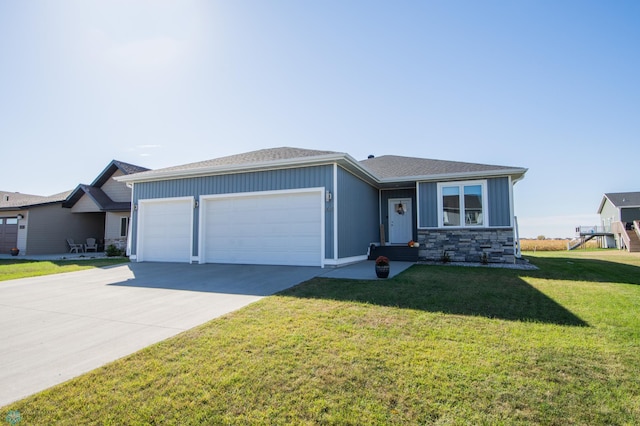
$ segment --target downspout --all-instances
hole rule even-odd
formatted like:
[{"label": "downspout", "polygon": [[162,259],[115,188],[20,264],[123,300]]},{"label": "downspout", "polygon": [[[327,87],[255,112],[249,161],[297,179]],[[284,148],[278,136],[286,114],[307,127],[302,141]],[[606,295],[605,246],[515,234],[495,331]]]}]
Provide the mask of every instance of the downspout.
[{"label": "downspout", "polygon": [[131,256],[132,240],[132,231],[134,216],[134,194],[133,183],[127,182],[126,186],[131,189],[130,217],[128,225],[127,235],[126,254],[129,258]]},{"label": "downspout", "polygon": [[511,176],[509,176],[509,196],[510,200],[509,204],[510,208],[510,220],[513,233],[513,250],[515,258],[521,258],[521,251],[520,246],[518,224],[516,216],[515,218],[514,203],[513,188],[515,184],[515,181],[513,181]]},{"label": "downspout", "polygon": [[378,205],[379,226],[378,233],[380,246],[386,245],[385,243],[384,245],[381,236],[381,230],[383,226],[383,222],[382,203],[382,189],[378,189],[379,194],[378,195],[378,201],[379,207]]},{"label": "downspout", "polygon": [[337,185],[338,176],[337,163],[334,163],[333,166],[333,241],[333,258],[336,264],[337,264],[339,258],[338,253],[338,189],[338,183]]}]

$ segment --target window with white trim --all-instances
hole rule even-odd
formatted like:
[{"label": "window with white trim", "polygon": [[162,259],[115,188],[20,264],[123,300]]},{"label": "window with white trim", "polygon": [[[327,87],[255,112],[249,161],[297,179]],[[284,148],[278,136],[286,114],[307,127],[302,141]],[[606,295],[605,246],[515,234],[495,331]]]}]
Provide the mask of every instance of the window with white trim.
[{"label": "window with white trim", "polygon": [[486,181],[468,181],[464,182],[451,182],[438,184],[438,205],[439,227],[483,227],[487,226],[487,208]]},{"label": "window with white trim", "polygon": [[129,218],[127,217],[123,217],[121,218],[120,231],[120,237],[126,237],[128,232]]}]

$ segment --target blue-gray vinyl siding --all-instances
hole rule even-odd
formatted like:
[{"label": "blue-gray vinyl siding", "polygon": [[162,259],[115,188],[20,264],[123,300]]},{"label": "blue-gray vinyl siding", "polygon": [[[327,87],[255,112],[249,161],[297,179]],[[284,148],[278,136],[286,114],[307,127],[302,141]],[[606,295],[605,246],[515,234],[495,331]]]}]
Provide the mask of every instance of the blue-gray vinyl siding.
[{"label": "blue-gray vinyl siding", "polygon": [[338,192],[338,258],[345,258],[366,255],[370,244],[379,240],[379,223],[377,214],[378,204],[378,190],[340,167],[338,167],[337,178]]},{"label": "blue-gray vinyl siding", "polygon": [[498,227],[511,227],[510,190],[510,185],[509,178],[505,177],[497,178],[488,179],[487,184],[488,199],[489,219],[489,226]]},{"label": "blue-gray vinyl siding", "polygon": [[[487,204],[489,220],[489,226],[494,227],[511,227],[510,193],[510,185],[509,178],[505,177],[487,179]],[[436,182],[421,182],[418,184],[419,202],[419,228],[435,228],[439,226],[438,221],[438,195]]]},{"label": "blue-gray vinyl siding", "polygon": [[[136,206],[139,200],[193,196],[197,201],[201,195],[208,195],[280,190],[323,187],[327,190],[333,190],[333,165],[310,167],[210,176],[148,182],[135,183],[133,191],[133,201]],[[333,214],[328,214],[333,208],[333,201],[326,203],[325,222],[325,257],[331,260],[334,256],[333,247]],[[194,222],[192,254],[198,256],[198,235],[199,208],[194,208],[193,224]],[[133,236],[137,236],[137,210],[134,214],[132,228]],[[132,238],[132,254],[137,254],[136,238]]]},{"label": "blue-gray vinyl siding", "polygon": [[419,194],[418,199],[420,204],[419,207],[419,227],[423,228],[428,227],[438,227],[438,214],[437,191],[437,183],[433,182],[423,182],[418,184],[418,190]]},{"label": "blue-gray vinyl siding", "polygon": [[[411,212],[412,210],[412,239],[417,242],[417,219],[416,190],[412,187],[407,189],[383,190],[381,191],[380,214],[381,222],[384,226],[385,236],[385,240],[389,242],[389,224],[388,209],[389,199],[402,198],[410,198],[412,205]],[[378,236],[377,241],[380,240],[378,229]]]}]

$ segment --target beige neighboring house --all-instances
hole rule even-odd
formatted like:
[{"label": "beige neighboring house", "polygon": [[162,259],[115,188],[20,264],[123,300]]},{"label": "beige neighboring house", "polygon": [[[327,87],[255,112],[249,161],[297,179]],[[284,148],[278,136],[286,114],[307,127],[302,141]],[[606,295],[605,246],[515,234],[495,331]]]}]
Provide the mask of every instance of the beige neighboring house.
[{"label": "beige neighboring house", "polygon": [[62,209],[61,205],[70,193],[69,191],[49,196],[42,196],[26,194],[15,192],[0,191],[0,254],[9,254],[10,250],[15,247],[19,249],[21,254],[41,254],[65,252],[64,237],[61,244],[57,240],[59,232],[72,235],[84,227],[84,223],[73,221],[70,213]]},{"label": "beige neighboring house", "polygon": [[114,178],[145,171],[149,169],[115,160],[113,160],[97,178],[89,185],[81,184],[70,194],[62,205],[64,209],[69,209],[75,218],[92,217],[102,225],[102,231],[96,238],[99,242],[100,249],[113,245],[120,249],[126,249],[131,207],[131,189],[123,182],[117,182]]},{"label": "beige neighboring house", "polygon": [[50,196],[42,196],[0,191],[0,254],[8,254],[11,248],[16,247],[20,250],[20,255],[29,254],[52,254],[65,253],[69,251],[67,239],[72,239],[77,243],[85,243],[87,238],[94,238],[99,241],[101,250],[106,245],[112,244],[125,249],[131,205],[131,190],[123,183],[112,180],[116,177],[148,170],[144,168],[119,161],[113,160],[90,185],[80,185],[74,190]]}]

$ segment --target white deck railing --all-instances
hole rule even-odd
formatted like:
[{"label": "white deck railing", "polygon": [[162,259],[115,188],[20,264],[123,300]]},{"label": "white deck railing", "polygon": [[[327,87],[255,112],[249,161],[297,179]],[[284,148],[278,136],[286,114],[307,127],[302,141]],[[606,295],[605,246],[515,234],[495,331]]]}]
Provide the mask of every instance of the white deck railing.
[{"label": "white deck railing", "polygon": [[609,226],[580,226],[576,227],[576,235],[580,235],[599,234],[611,233],[611,227]]}]

